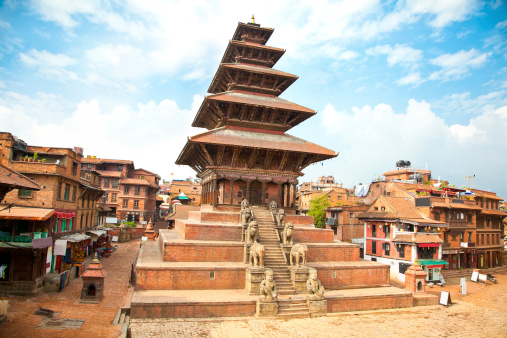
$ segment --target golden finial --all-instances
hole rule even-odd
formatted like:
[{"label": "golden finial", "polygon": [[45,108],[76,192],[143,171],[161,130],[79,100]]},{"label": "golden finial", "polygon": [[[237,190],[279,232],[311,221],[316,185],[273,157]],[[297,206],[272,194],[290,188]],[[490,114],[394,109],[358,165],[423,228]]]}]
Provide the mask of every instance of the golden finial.
[{"label": "golden finial", "polygon": [[253,13],[251,19],[252,20],[251,23],[254,24],[255,24],[255,18]]}]

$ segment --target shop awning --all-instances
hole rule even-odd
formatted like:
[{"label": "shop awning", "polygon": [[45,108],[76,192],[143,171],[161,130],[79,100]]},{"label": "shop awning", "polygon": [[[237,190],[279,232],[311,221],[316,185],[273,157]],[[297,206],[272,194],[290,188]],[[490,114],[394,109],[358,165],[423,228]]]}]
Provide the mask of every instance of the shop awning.
[{"label": "shop awning", "polygon": [[25,207],[14,206],[0,211],[0,220],[16,220],[39,221],[44,221],[51,217],[55,213],[54,209],[39,208]]},{"label": "shop awning", "polygon": [[90,235],[93,241],[97,241],[98,238],[107,234],[107,232],[103,230],[91,230],[86,232]]},{"label": "shop awning", "polygon": [[77,234],[73,234],[60,237],[60,239],[65,240],[66,240],[73,243],[79,242],[90,239],[90,236],[83,234],[79,234],[75,233]]},{"label": "shop awning", "polygon": [[433,247],[437,248],[441,245],[438,243],[421,243],[417,245],[420,247]]},{"label": "shop awning", "polygon": [[447,265],[448,263],[447,261],[438,259],[417,259],[416,262],[417,263],[428,268],[443,268],[443,265]]},{"label": "shop awning", "polygon": [[62,219],[70,219],[76,216],[76,212],[56,212],[56,217]]}]

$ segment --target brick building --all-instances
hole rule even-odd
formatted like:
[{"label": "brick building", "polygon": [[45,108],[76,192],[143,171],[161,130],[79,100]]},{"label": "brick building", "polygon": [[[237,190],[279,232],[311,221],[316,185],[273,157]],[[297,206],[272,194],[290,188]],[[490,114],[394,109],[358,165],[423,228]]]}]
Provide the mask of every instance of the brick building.
[{"label": "brick building", "polygon": [[441,269],[448,263],[442,260],[443,231],[447,226],[446,222],[437,221],[422,215],[415,206],[413,199],[402,197],[395,197],[381,196],[363,213],[358,216],[365,224],[364,232],[365,240],[365,259],[391,265],[391,278],[398,278],[403,280],[403,275],[408,267],[416,261],[422,266],[427,274],[427,281],[439,281]]},{"label": "brick building", "polygon": [[139,222],[148,220],[156,217],[156,195],[159,190],[159,184],[160,176],[145,169],[135,169],[133,162],[128,160],[102,159],[89,156],[87,158],[83,158],[81,166],[83,170],[92,171],[96,171],[100,176],[100,186],[105,192],[102,201],[105,205],[111,209],[111,215],[115,215],[119,220]]},{"label": "brick building", "polygon": [[501,266],[503,261],[502,221],[507,214],[499,209],[503,199],[494,193],[476,189],[460,189],[452,186],[446,181],[432,179],[430,170],[403,167],[386,171],[384,175],[386,179],[372,182],[369,186],[368,192],[362,199],[367,203],[371,203],[381,196],[407,198],[413,200],[414,205],[424,217],[445,222],[448,226],[444,232],[442,250],[442,259],[450,263],[444,265],[444,269],[457,270],[457,269],[486,268]]},{"label": "brick building", "polygon": [[[72,265],[75,241],[74,234],[93,228],[98,224],[98,214],[97,205],[103,193],[98,186],[99,178],[96,172],[84,172],[80,170],[82,155],[82,148],[75,149],[37,146],[30,146],[10,133],[2,132],[0,136],[0,163],[10,169],[25,175],[40,186],[40,190],[36,191],[23,189],[15,189],[7,193],[1,206],[14,204],[11,215],[6,215],[8,221],[16,221],[13,229],[14,233],[19,233],[18,237],[13,236],[14,240],[18,239],[23,242],[15,245],[41,249],[41,254],[37,256],[37,263],[34,257],[25,257],[17,261],[16,265],[21,261],[24,267],[21,278],[18,274],[12,277],[28,280],[24,290],[21,286],[21,292],[40,292],[42,285],[42,277],[48,272],[56,270],[60,273],[66,273]],[[55,256],[52,250],[56,240],[62,238],[71,238],[68,242],[68,254]],[[81,236],[81,245],[89,242],[87,236]],[[16,284],[10,283],[10,289]],[[12,289],[7,292],[19,292]],[[29,284],[35,281],[40,281],[34,284]],[[12,218],[14,214],[17,218]]]},{"label": "brick building", "polygon": [[172,180],[171,185],[169,192],[171,200],[175,199],[182,193],[189,198],[188,204],[197,205],[197,206],[201,204],[201,195],[202,187],[200,183],[184,180]]}]

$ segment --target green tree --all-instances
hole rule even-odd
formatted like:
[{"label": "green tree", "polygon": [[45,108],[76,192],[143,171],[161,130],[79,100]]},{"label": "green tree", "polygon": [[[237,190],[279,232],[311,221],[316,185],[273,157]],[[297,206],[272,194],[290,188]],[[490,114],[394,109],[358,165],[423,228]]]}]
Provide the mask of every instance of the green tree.
[{"label": "green tree", "polygon": [[310,205],[308,215],[314,217],[314,223],[317,228],[325,228],[325,209],[330,206],[330,203],[327,195],[322,195],[310,201]]}]

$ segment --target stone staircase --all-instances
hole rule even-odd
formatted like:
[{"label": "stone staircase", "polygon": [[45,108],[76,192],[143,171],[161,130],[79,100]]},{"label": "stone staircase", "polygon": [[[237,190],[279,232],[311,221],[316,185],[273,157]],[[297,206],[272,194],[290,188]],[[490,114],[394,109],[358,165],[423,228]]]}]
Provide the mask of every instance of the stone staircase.
[{"label": "stone staircase", "polygon": [[254,210],[254,219],[258,222],[259,236],[259,241],[265,248],[265,268],[272,269],[274,280],[276,283],[279,295],[294,295],[295,291],[291,281],[290,274],[285,256],[281,247],[275,224],[269,211],[265,209],[258,208]]}]

